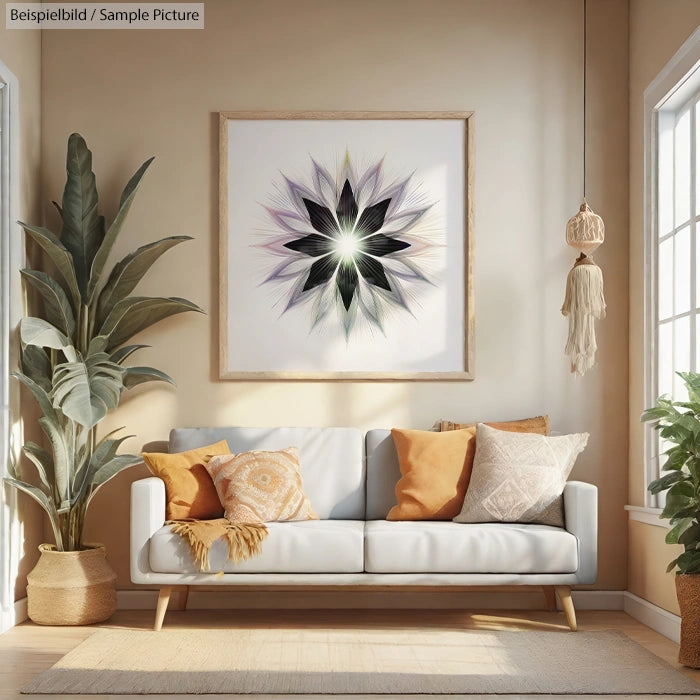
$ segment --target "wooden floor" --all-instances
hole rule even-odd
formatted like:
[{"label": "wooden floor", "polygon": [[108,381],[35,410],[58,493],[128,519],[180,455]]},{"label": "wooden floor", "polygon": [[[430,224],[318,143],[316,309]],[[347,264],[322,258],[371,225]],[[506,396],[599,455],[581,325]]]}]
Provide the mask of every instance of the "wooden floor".
[{"label": "wooden floor", "polygon": [[[164,627],[177,629],[196,628],[239,628],[262,627],[306,628],[331,626],[355,629],[372,628],[396,630],[398,636],[404,627],[436,626],[480,629],[543,630],[566,627],[565,614],[534,611],[489,611],[484,613],[452,610],[232,610],[226,611],[193,610],[184,612],[168,612]],[[0,697],[20,698],[19,688],[41,671],[50,667],[66,653],[94,632],[98,626],[73,628],[43,627],[26,622],[0,636]],[[700,672],[684,668],[677,663],[678,645],[633,619],[624,612],[612,611],[578,611],[579,630],[618,629],[699,683]],[[154,615],[152,611],[119,611],[99,627],[151,629]],[[64,696],[40,696],[42,697],[83,698],[104,696]],[[115,696],[120,697],[157,698],[161,700],[165,696]],[[248,696],[250,700],[257,697],[269,700],[277,696]],[[497,696],[505,700],[516,696]],[[337,700],[344,696],[336,696],[329,696]]]}]

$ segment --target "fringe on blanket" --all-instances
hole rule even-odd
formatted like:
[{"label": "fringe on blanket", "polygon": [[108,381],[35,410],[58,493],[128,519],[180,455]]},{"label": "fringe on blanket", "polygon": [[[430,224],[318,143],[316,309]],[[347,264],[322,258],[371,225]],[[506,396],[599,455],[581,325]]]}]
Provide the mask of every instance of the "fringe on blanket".
[{"label": "fringe on blanket", "polygon": [[193,519],[170,521],[171,531],[183,537],[187,542],[194,560],[202,572],[210,572],[209,554],[212,544],[221,537],[225,538],[228,544],[228,558],[235,563],[241,562],[260,554],[262,550],[262,544],[268,534],[268,528],[262,523],[258,524],[250,523],[237,523],[231,522],[224,518],[210,520],[197,520]]}]

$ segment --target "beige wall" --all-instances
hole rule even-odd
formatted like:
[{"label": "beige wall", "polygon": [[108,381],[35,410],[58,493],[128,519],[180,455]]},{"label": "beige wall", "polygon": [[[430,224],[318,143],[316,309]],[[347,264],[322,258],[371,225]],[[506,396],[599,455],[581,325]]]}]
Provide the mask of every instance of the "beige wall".
[{"label": "beige wall", "polygon": [[[24,220],[39,221],[41,216],[40,197],[41,190],[40,173],[41,141],[41,32],[37,30],[13,31],[5,29],[4,22],[0,26],[0,58],[18,79],[20,101],[19,108],[20,175],[19,184],[19,216]],[[12,515],[19,523],[18,538],[11,544],[19,549],[19,566],[15,581],[15,599],[23,597],[26,584],[26,574],[34,565],[38,557],[37,545],[43,541],[43,511],[25,495],[17,495],[17,505]],[[8,561],[15,562],[15,553],[5,553]],[[7,492],[5,492],[12,503],[15,496]],[[2,13],[4,18],[6,2],[2,2]],[[13,232],[19,237],[21,232],[18,228]]]},{"label": "beige wall", "polygon": [[[581,7],[579,2],[555,0],[440,0],[355,0],[348,4],[319,0],[207,1],[204,31],[55,31],[43,33],[43,150],[46,201],[62,192],[65,140],[71,131],[81,131],[91,146],[105,213],[112,216],[121,186],[147,156],[156,155],[117,250],[120,255],[156,237],[184,233],[195,237],[156,264],[142,291],[188,297],[209,311],[209,316],[179,316],[142,335],[152,347],[137,359],[172,374],[178,391],[156,387],[136,391],[102,429],[123,425],[138,436],[125,445],[135,451],[145,442],[166,438],[170,427],[204,425],[353,425],[363,428],[397,426],[427,428],[437,419],[505,419],[549,412],[554,431],[590,431],[590,444],[576,465],[573,476],[599,485],[601,541],[599,589],[626,588],[627,396],[628,193],[627,188],[627,1],[590,0],[589,202],[606,220],[608,238],[597,257],[606,277],[609,317],[600,325],[598,367],[582,380],[570,376],[563,352],[567,325],[560,313],[566,275],[575,255],[564,243],[565,220],[578,210],[581,194]],[[476,157],[475,200],[476,380],[470,383],[238,382],[217,380],[217,114],[218,110],[476,110]],[[145,473],[138,467],[112,481],[97,498],[88,521],[88,539],[105,541],[121,587],[128,587],[128,484]],[[47,222],[55,224],[55,214],[46,208]]]},{"label": "beige wall", "polygon": [[[629,504],[644,505],[644,436],[639,417],[644,408],[644,339],[643,334],[644,312],[643,248],[644,224],[643,218],[644,188],[643,94],[646,88],[700,23],[700,3],[694,0],[630,0],[630,128],[630,245],[629,392],[630,396]],[[662,546],[665,529],[641,523],[631,523],[630,530],[629,591],[669,610],[677,611],[673,577],[664,575],[667,562],[673,558],[671,546]]]},{"label": "beige wall", "polygon": [[630,521],[629,526],[629,569],[628,590],[673,613],[679,614],[674,582],[675,572],[666,573],[667,564],[684,550],[681,546],[671,546],[665,543],[666,528]]}]

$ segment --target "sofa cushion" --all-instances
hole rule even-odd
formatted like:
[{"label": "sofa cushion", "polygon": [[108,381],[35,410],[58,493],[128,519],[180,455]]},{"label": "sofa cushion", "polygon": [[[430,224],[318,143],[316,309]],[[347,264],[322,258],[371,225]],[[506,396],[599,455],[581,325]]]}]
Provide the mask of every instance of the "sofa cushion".
[{"label": "sofa cushion", "polygon": [[352,519],[361,520],[365,518],[365,466],[362,433],[356,428],[337,427],[289,428],[208,427],[175,429],[171,431],[169,449],[173,452],[190,449],[225,439],[233,454],[253,450],[278,450],[293,446],[300,447],[300,463],[304,490],[315,511],[321,519]]},{"label": "sofa cushion", "polygon": [[512,573],[525,574],[574,573],[578,566],[578,542],[576,537],[563,529],[544,525],[502,523],[464,524],[438,521],[395,521],[378,520],[367,522],[365,530],[365,571],[375,573]]},{"label": "sofa cushion", "polygon": [[[364,521],[326,520],[322,521],[295,521],[266,523],[269,533],[263,544],[261,555],[237,564],[228,560],[228,546],[222,539],[212,545],[209,557],[211,572],[240,573],[355,573],[363,571],[363,543]],[[149,549],[149,561],[152,571],[162,573],[199,573],[199,568],[193,561],[187,544],[183,538],[171,532],[170,526],[163,526],[151,537]]]},{"label": "sofa cushion", "polygon": [[366,511],[366,520],[373,520],[385,519],[389,511],[396,503],[395,487],[401,476],[398,456],[390,430],[384,429],[370,429],[366,435],[367,474]]}]

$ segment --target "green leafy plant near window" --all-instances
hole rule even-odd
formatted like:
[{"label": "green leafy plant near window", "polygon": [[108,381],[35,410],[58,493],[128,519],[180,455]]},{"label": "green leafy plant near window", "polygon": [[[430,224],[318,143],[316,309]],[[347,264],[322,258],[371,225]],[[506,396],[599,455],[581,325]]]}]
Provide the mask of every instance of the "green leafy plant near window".
[{"label": "green leafy plant near window", "polygon": [[87,507],[98,488],[124,469],[142,461],[138,455],[116,453],[126,437],[114,438],[115,431],[97,440],[97,424],[118,406],[124,391],[147,381],[174,381],[156,368],[124,365],[128,357],[146,345],[126,344],[133,336],[161,320],[184,311],[202,311],[195,303],[179,298],[132,296],[132,292],[156,260],[166,251],[191,237],[175,235],[140,247],[106,271],[107,259],[121,230],[143,176],[153,159],[147,160],[130,179],[122,193],[117,214],[109,226],[98,212],[98,196],[90,151],[81,135],[72,133],[67,144],[67,178],[61,206],[54,202],[63,223],[60,238],[46,228],[21,223],[28,237],[40,247],[53,265],[53,270],[25,269],[20,272],[26,284],[36,290],[41,301],[38,311],[23,318],[20,323],[21,371],[12,374],[32,392],[42,412],[39,423],[48,440],[49,452],[33,441],[22,445],[23,454],[35,465],[38,476],[36,485],[22,481],[15,460],[11,460],[10,477],[4,480],[34,498],[48,512],[58,551],[75,551],[83,548],[82,535]]},{"label": "green leafy plant near window", "polygon": [[662,468],[665,474],[648,485],[651,494],[657,494],[666,491],[666,503],[660,517],[670,519],[671,528],[665,537],[668,544],[682,544],[685,551],[668,565],[668,573],[677,565],[679,574],[700,574],[700,373],[677,372],[688,389],[688,402],[677,402],[666,396],[659,397],[656,406],[645,411],[641,416],[641,421],[656,421],[660,437],[674,446],[665,452],[666,460]]}]

